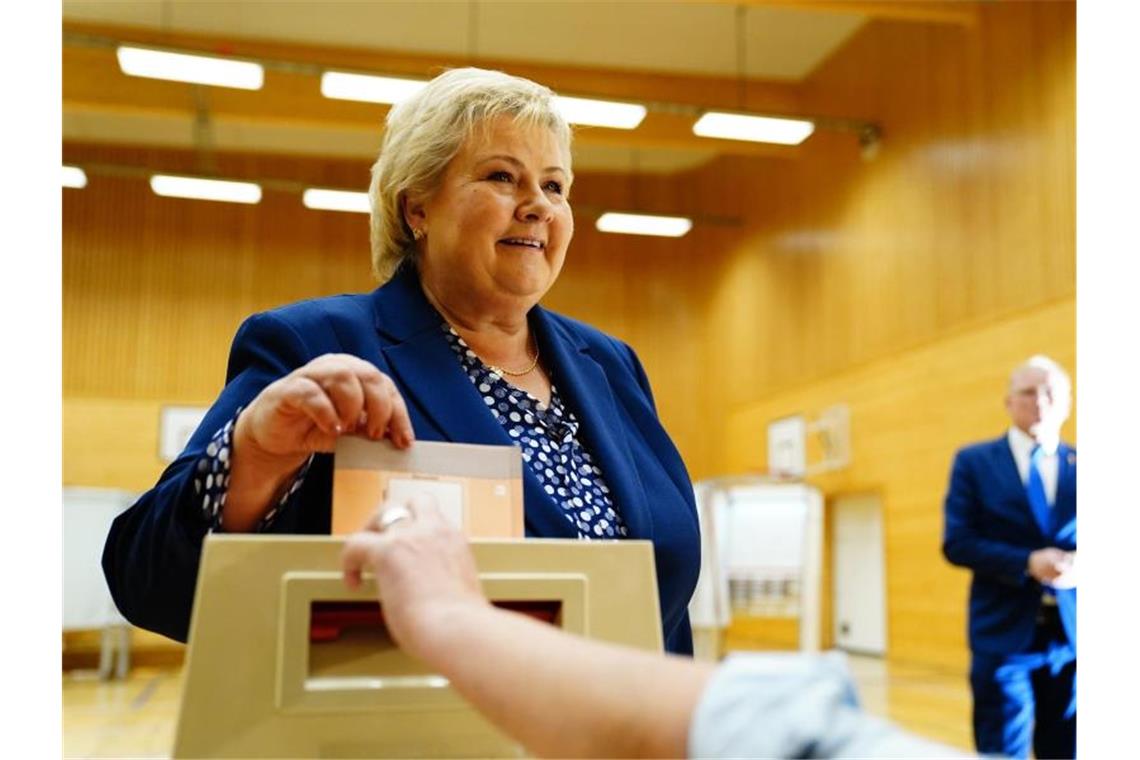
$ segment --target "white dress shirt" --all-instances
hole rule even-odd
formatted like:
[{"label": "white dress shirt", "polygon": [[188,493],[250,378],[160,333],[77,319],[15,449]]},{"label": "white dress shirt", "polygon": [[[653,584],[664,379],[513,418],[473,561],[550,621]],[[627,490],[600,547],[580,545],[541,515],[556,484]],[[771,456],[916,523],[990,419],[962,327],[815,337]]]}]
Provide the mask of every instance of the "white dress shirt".
[{"label": "white dress shirt", "polygon": [[[1041,440],[1043,455],[1040,460],[1039,468],[1048,504],[1050,508],[1055,504],[1059,469],[1058,440]],[[1010,427],[1007,437],[1022,483],[1027,484],[1032,449],[1039,443],[1018,427]]]}]

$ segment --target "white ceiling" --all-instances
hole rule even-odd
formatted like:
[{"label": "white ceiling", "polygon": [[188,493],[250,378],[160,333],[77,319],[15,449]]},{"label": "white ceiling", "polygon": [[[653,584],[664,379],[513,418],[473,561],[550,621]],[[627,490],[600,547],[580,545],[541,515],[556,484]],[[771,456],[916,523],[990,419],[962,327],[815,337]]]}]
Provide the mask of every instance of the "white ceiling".
[{"label": "white ceiling", "polygon": [[[739,76],[737,6],[728,3],[613,0],[608,2],[552,0],[510,1],[503,0],[358,2],[298,0],[159,0],[139,1],[63,0],[64,20],[133,25],[168,31],[431,54],[477,55],[497,59],[678,73]],[[859,28],[866,18],[853,13],[806,11],[779,7],[743,6],[745,76],[763,79],[798,80],[807,75]]]}]

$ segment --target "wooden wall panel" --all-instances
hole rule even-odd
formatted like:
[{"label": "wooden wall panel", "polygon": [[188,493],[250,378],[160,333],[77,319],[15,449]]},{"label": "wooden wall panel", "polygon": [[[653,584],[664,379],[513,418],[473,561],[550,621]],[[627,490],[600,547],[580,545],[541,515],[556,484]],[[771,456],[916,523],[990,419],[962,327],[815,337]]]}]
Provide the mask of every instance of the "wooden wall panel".
[{"label": "wooden wall panel", "polygon": [[[707,391],[723,401],[710,407],[709,426],[724,431],[709,475],[763,470],[767,423],[778,417],[799,412],[813,414],[833,402],[852,405],[854,462],[843,472],[812,479],[830,496],[871,492],[882,497],[887,550],[889,658],[961,668],[967,657],[964,635],[967,573],[949,568],[940,556],[941,504],[952,454],[960,444],[999,434],[1005,423],[1001,400],[1006,372],[1034,351],[1048,352],[1072,370],[1075,366],[1075,15],[1073,3],[983,4],[977,29],[908,26],[888,21],[873,21],[810,77],[804,104],[811,111],[872,117],[885,126],[879,155],[863,161],[843,137],[814,135],[798,161],[725,161],[694,176],[711,198],[719,191],[728,206],[756,209],[740,238],[730,242],[709,294],[705,339],[711,365]],[[747,621],[733,629],[729,645],[789,645],[794,629],[781,621]],[[829,607],[825,611],[824,643],[830,642]]]},{"label": "wooden wall panel", "polygon": [[[160,404],[158,400],[105,397],[64,396],[63,405],[63,444],[64,484],[70,486],[91,486],[121,489],[141,493],[153,485],[165,466],[158,452]],[[195,403],[207,403],[208,399],[198,398]]]},{"label": "wooden wall panel", "polygon": [[[905,26],[894,22],[872,22],[810,78],[809,109],[871,117],[884,124],[884,138],[877,157],[863,162],[847,137],[813,135],[797,162],[724,160],[701,173],[711,195],[731,196],[730,203],[752,210],[748,238],[730,252],[710,308],[708,344],[724,358],[720,366],[734,403],[916,345],[970,323],[993,318],[1075,294],[1075,165],[1074,6],[1063,3],[986,4],[979,29]],[[741,350],[741,313],[765,322],[749,337],[755,344]]]}]

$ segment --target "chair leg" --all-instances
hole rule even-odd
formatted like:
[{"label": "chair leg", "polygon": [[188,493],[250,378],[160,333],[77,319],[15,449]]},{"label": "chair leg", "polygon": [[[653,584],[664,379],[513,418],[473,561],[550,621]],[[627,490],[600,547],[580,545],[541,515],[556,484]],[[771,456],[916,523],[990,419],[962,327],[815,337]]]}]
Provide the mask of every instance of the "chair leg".
[{"label": "chair leg", "polygon": [[121,680],[127,677],[130,667],[131,632],[129,626],[125,625],[116,626],[117,629],[118,647],[116,666],[116,677]]},{"label": "chair leg", "polygon": [[100,656],[98,673],[100,680],[109,680],[111,676],[112,666],[112,662],[115,646],[114,642],[116,626],[105,626],[102,630],[101,635]]}]

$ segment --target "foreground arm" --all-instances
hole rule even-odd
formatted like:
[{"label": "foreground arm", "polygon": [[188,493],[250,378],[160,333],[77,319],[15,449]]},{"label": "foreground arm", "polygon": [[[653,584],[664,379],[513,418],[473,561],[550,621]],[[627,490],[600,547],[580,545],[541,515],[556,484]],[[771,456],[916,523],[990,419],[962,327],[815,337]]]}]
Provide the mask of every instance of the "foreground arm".
[{"label": "foreground arm", "polygon": [[539,756],[598,757],[685,757],[690,718],[713,668],[681,657],[654,655],[572,636],[520,615],[484,605],[455,609],[441,618],[436,635],[424,644],[424,658],[449,679],[461,695],[498,726]]},{"label": "foreground arm", "polygon": [[449,526],[436,510],[412,503],[415,519],[384,533],[358,533],[347,540],[344,556],[345,575],[350,585],[358,585],[364,568],[375,572],[381,601],[391,633],[403,649],[437,669],[467,701],[530,751],[543,756],[633,756],[684,757],[690,718],[713,668],[687,659],[668,657],[578,638],[523,616],[491,607],[481,594],[472,555],[463,536]]},{"label": "foreground arm", "polygon": [[357,588],[364,570],[375,572],[383,612],[393,637],[405,651],[436,668],[469,703],[535,755],[583,757],[725,757],[958,757],[957,750],[920,739],[859,711],[851,681],[840,655],[808,656],[796,654],[738,655],[719,668],[682,659],[581,639],[525,617],[490,606],[480,592],[474,561],[465,539],[431,505],[416,501],[409,505],[413,517],[384,532],[361,532],[347,539],[343,559],[346,583]]}]

